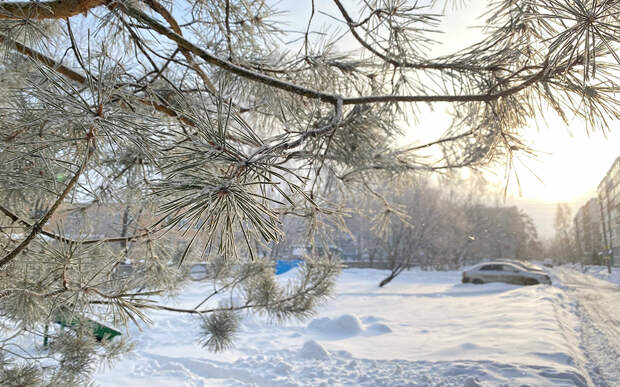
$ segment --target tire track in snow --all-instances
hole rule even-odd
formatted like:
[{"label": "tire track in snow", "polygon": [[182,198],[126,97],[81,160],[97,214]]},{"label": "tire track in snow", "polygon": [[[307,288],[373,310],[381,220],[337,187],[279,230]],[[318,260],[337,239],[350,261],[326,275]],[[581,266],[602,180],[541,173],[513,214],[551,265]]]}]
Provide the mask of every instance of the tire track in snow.
[{"label": "tire track in snow", "polygon": [[575,311],[581,322],[580,333],[581,345],[589,361],[588,370],[593,381],[598,386],[620,386],[620,340],[620,304],[618,300],[620,296],[620,287],[579,272],[569,269],[561,268],[554,270],[555,274],[568,294],[572,296],[576,302],[576,307]]}]

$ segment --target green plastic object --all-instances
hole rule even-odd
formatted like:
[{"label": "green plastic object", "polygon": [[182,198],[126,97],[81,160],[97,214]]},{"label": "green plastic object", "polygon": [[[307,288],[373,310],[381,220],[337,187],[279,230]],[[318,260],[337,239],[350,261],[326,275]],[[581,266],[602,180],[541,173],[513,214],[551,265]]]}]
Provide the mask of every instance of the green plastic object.
[{"label": "green plastic object", "polygon": [[121,332],[115,329],[98,322],[89,318],[82,317],[81,319],[74,318],[70,321],[67,321],[61,314],[55,318],[55,323],[59,324],[63,327],[75,328],[78,324],[83,323],[90,325],[93,334],[98,341],[102,341],[103,339],[110,340],[115,337],[121,335]]}]

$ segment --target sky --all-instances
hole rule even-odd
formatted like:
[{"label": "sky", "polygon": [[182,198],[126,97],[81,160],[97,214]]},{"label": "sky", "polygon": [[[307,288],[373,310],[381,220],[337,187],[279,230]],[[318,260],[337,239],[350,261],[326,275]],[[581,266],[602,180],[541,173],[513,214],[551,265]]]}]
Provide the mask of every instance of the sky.
[{"label": "sky", "polygon": [[533,173],[524,168],[518,171],[521,184],[521,193],[512,181],[510,185],[511,197],[507,200],[524,209],[535,221],[540,234],[550,238],[553,234],[553,220],[557,203],[564,202],[569,204],[574,214],[588,199],[596,196],[596,188],[611,166],[613,162],[620,154],[620,123],[606,137],[601,133],[587,134],[584,126],[571,128],[572,135],[568,134],[569,128],[561,126],[551,127],[539,131],[529,128],[530,136],[534,143],[541,151],[537,158],[526,163]]},{"label": "sky", "polygon": [[[567,202],[574,212],[590,198],[595,196],[596,188],[613,162],[620,154],[620,122],[613,122],[607,133],[596,132],[588,134],[584,122],[574,119],[569,127],[552,112],[545,113],[545,122],[525,128],[524,136],[537,152],[536,158],[519,156],[508,180],[505,168],[496,168],[484,174],[490,184],[501,186],[508,184],[506,205],[516,205],[525,210],[535,221],[540,235],[546,238],[553,237],[553,217],[558,203]],[[450,53],[475,42],[481,38],[481,30],[471,27],[483,24],[483,19],[477,19],[484,11],[484,2],[468,1],[466,7],[453,9],[448,8],[441,27],[445,32],[442,39],[443,43],[433,48],[433,54],[438,55]],[[428,141],[439,136],[449,123],[449,118],[440,105],[436,110],[418,117],[419,123],[408,127],[402,141],[408,143]],[[300,2],[296,0],[285,0],[279,3],[283,8],[290,10],[287,17],[297,29],[303,29],[310,13],[310,2]],[[335,22],[317,11],[321,10],[332,15],[338,15],[332,2],[315,2],[317,9],[313,28],[328,22],[334,29]],[[344,2],[351,10],[356,2],[350,0]],[[515,172],[520,183],[515,180]]]}]

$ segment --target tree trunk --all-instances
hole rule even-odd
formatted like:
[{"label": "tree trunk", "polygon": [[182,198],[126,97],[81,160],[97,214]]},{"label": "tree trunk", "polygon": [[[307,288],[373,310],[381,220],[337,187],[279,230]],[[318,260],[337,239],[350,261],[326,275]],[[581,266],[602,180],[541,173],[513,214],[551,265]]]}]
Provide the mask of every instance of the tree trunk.
[{"label": "tree trunk", "polygon": [[396,276],[396,274],[392,273],[389,276],[384,279],[379,283],[379,287],[382,287],[386,285],[393,280]]}]

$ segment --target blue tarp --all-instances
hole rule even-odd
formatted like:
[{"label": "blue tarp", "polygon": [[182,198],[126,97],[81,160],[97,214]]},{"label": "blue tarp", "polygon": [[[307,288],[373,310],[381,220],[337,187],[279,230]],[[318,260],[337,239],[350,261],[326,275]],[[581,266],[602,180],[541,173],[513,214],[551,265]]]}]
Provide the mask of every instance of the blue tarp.
[{"label": "blue tarp", "polygon": [[285,273],[294,268],[300,265],[303,261],[302,259],[293,259],[289,260],[276,260],[275,270],[275,274],[277,275]]}]

